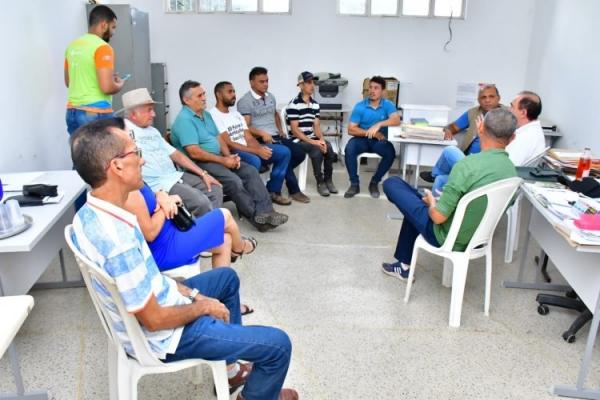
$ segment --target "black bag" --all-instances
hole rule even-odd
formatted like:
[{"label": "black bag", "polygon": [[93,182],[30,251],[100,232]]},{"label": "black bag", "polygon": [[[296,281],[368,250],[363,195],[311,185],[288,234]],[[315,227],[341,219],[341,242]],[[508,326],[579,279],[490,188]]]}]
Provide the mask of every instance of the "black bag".
[{"label": "black bag", "polygon": [[22,192],[24,196],[36,196],[42,198],[47,196],[52,197],[56,197],[58,194],[57,189],[57,185],[35,184],[29,185],[23,185],[23,189]]},{"label": "black bag", "polygon": [[558,180],[560,183],[566,185],[570,189],[575,192],[581,193],[589,197],[596,198],[600,198],[600,184],[594,178],[590,177],[584,177],[581,181],[575,180],[572,181],[565,177],[560,177]]},{"label": "black bag", "polygon": [[172,221],[177,228],[179,230],[183,232],[188,231],[191,227],[195,225],[194,217],[192,215],[183,204],[178,204],[178,212],[172,219]]}]

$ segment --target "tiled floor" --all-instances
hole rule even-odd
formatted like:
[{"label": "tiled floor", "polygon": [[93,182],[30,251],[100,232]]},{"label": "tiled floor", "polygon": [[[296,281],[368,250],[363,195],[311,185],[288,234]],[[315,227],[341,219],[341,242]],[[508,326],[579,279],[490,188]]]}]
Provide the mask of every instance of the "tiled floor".
[{"label": "tiled floor", "polygon": [[[243,230],[258,237],[259,246],[255,254],[245,257],[234,265],[242,280],[242,299],[257,310],[243,321],[248,324],[268,324],[283,328],[291,335],[294,344],[293,359],[285,386],[298,388],[302,399],[549,399],[549,389],[552,384],[574,384],[587,333],[585,328],[574,345],[565,343],[560,335],[573,320],[574,313],[554,309],[544,318],[536,313],[535,292],[501,288],[501,280],[516,276],[516,263],[503,264],[505,221],[500,224],[494,244],[494,275],[490,318],[483,316],[483,261],[474,261],[469,273],[460,330],[447,327],[450,290],[441,286],[441,259],[431,256],[422,256],[410,303],[403,304],[404,283],[382,274],[379,269],[381,261],[391,259],[401,221],[387,219],[386,214],[395,211],[387,201],[360,197],[349,200],[340,195],[321,199],[315,192],[313,179],[309,177],[310,205],[295,204],[279,210],[290,213],[290,222],[275,231],[259,234],[242,221]],[[52,399],[107,399],[106,339],[86,290],[82,288],[31,292],[37,304],[16,340],[27,389],[48,389]],[[146,377],[140,381],[140,399],[214,399],[209,382],[196,386],[189,382],[188,375],[183,373]],[[5,356],[0,362],[0,393],[15,390]],[[346,173],[337,165],[334,178],[342,194],[347,186]],[[600,387],[599,362],[595,362],[588,385]],[[56,260],[46,275],[47,280],[55,277],[58,269]],[[68,254],[69,271],[75,276],[76,270],[73,258]],[[368,181],[367,174],[363,174],[363,192]]]}]

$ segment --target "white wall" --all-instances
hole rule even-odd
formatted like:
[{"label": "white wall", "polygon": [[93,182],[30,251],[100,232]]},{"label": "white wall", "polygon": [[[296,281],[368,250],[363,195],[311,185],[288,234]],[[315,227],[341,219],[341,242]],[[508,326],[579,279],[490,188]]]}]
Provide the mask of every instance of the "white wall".
[{"label": "white wall", "polygon": [[[404,84],[401,88],[401,102],[454,105],[457,81],[497,82],[506,101],[524,86],[535,0],[469,0],[466,20],[456,20],[454,24],[454,40],[450,45],[450,53],[441,49],[448,36],[447,20],[408,18],[371,18],[336,16],[336,0],[292,0],[293,15],[180,15],[163,13],[163,0],[132,0],[133,5],[149,13],[152,60],[168,63],[172,117],[179,111],[178,87],[186,78],[202,81],[210,91],[216,82],[223,79],[233,81],[240,95],[248,89],[247,74],[252,66],[263,65],[270,69],[271,89],[281,103],[290,99],[296,92],[295,79],[301,70],[342,72],[351,82],[346,90],[347,102],[351,103],[359,99],[363,77],[375,74],[396,76]],[[64,50],[70,41],[85,31],[85,0],[46,1],[45,0],[5,2],[3,9],[2,34],[6,56],[0,66],[0,73],[3,78],[3,95],[0,101],[0,114],[3,124],[0,133],[0,171],[70,168],[64,116],[66,96],[62,75]]]},{"label": "white wall", "polygon": [[526,80],[527,86],[541,94],[543,105],[543,117],[557,124],[564,137],[558,143],[561,147],[580,148],[590,146],[595,155],[600,154],[600,117],[598,96],[600,92],[600,53],[598,49],[598,38],[600,38],[600,25],[596,22],[600,13],[600,3],[596,0],[538,0],[536,16],[534,22]]},{"label": "white wall", "polygon": [[58,1],[31,0],[3,2],[2,21],[0,30],[3,41],[3,60],[0,64],[0,76],[2,76],[2,95],[0,99],[0,171],[24,171],[40,169],[59,169],[70,168],[65,119],[66,89],[63,82],[63,57],[65,48],[71,40],[85,32],[86,28],[85,16],[85,2],[81,0],[64,0]]},{"label": "white wall", "polygon": [[529,49],[529,31],[516,30],[515,27],[530,27],[533,20],[534,0],[472,0],[468,1],[467,20],[454,20],[454,40],[446,53],[442,47],[448,37],[447,20],[412,18],[373,18],[337,16],[335,0],[292,0],[292,15],[181,15],[164,13],[162,0],[132,0],[131,5],[150,13],[151,51],[153,61],[167,62],[170,86],[171,118],[175,116],[180,107],[177,92],[183,80],[192,79],[202,82],[210,93],[209,99],[213,103],[212,88],[220,79],[234,82],[239,97],[248,90],[248,72],[255,64],[269,68],[270,89],[281,103],[287,101],[296,93],[295,80],[301,70],[340,72],[351,81],[345,92],[348,104],[359,100],[363,78],[376,74],[396,77],[402,82],[400,102],[454,105],[457,81],[497,82],[506,102],[518,91],[523,89]]}]

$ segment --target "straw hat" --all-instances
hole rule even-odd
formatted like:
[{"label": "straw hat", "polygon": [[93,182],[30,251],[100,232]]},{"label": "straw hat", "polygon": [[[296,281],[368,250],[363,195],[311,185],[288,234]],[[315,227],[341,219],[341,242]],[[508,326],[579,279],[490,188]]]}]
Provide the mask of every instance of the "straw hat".
[{"label": "straw hat", "polygon": [[119,114],[125,111],[125,110],[134,108],[142,105],[153,104],[160,104],[160,102],[155,102],[152,98],[147,88],[139,88],[127,92],[122,95],[122,100],[123,108],[115,112],[115,114]]}]

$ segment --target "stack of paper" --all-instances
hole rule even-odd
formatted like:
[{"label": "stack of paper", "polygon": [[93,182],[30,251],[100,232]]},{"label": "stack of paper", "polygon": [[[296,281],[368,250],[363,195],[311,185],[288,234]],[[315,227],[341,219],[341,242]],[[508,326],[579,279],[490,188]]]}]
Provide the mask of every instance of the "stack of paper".
[{"label": "stack of paper", "polygon": [[439,127],[425,126],[410,124],[403,124],[400,136],[407,138],[412,138],[434,140],[444,140],[444,135],[443,128]]},{"label": "stack of paper", "polygon": [[[543,159],[555,168],[559,168],[566,173],[575,173],[578,165],[579,160],[582,154],[582,151],[565,149],[553,149],[555,148],[549,150],[547,154]],[[592,156],[592,165],[590,173],[593,176],[600,176],[600,159]]]},{"label": "stack of paper", "polygon": [[545,187],[541,185],[525,183],[529,190],[534,193],[536,199],[547,211],[556,216],[559,221],[555,225],[558,230],[571,241],[577,245],[600,245],[600,231],[592,231],[579,229],[573,222],[580,217],[581,211],[577,204],[581,202],[596,209],[600,209],[600,203],[593,199],[584,197],[577,193],[566,189],[560,189],[553,187]]}]

